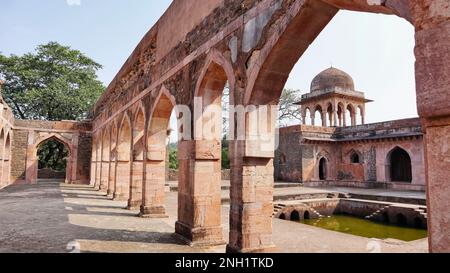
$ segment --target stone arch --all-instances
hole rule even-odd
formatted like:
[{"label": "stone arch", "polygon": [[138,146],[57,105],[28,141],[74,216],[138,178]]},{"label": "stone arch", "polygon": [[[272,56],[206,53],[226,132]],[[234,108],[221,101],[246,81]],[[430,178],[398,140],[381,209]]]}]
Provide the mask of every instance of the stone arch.
[{"label": "stone arch", "polygon": [[132,123],[130,118],[127,112],[123,116],[120,125],[118,136],[117,152],[116,175],[116,186],[114,196],[114,200],[128,201],[130,196],[131,174],[131,165],[132,143]]},{"label": "stone arch", "polygon": [[350,103],[348,103],[346,109],[346,115],[348,112],[350,120],[349,119],[348,121],[346,117],[347,124],[347,125],[356,126],[356,109],[354,105]]},{"label": "stone arch", "polygon": [[352,164],[362,164],[364,161],[363,154],[361,152],[354,149],[351,149],[347,154],[349,162]]},{"label": "stone arch", "polygon": [[278,31],[272,33],[264,47],[260,51],[255,63],[258,64],[251,72],[245,94],[244,100],[246,104],[268,104],[279,99],[283,88],[294,66],[309,46],[317,37],[333,18],[340,9],[347,9],[355,11],[380,13],[387,14],[395,14],[411,22],[411,18],[407,14],[397,10],[393,7],[389,7],[378,5],[372,5],[367,1],[357,1],[346,0],[338,2],[330,0],[331,4],[320,1],[301,1],[297,0],[292,6],[293,7],[281,23]]},{"label": "stone arch", "polygon": [[299,221],[300,219],[300,215],[298,211],[296,210],[292,211],[292,212],[290,216],[290,220],[293,221]]},{"label": "stone arch", "polygon": [[388,181],[395,182],[404,182],[411,183],[413,178],[412,177],[412,165],[411,158],[408,152],[404,149],[399,146],[394,147],[387,155],[386,162],[386,174],[388,178]]},{"label": "stone arch", "polygon": [[100,181],[100,190],[103,191],[107,191],[109,183],[109,177],[110,149],[110,145],[111,139],[110,130],[106,125],[103,130],[101,132],[101,158],[100,162],[101,166]]},{"label": "stone arch", "polygon": [[[316,104],[314,108],[314,112],[310,115],[312,115],[313,125],[318,126],[323,126],[325,120],[323,116],[323,106],[320,104]],[[320,122],[316,119],[319,117],[320,118]]]},{"label": "stone arch", "polygon": [[[180,181],[182,187],[191,188],[186,185],[192,185],[196,191],[179,192],[179,200],[185,200],[184,204],[178,204],[184,206],[184,212],[179,214],[175,232],[194,242],[199,240],[207,244],[216,244],[223,241],[221,222],[222,218],[221,199],[221,147],[223,131],[222,97],[227,81],[230,89],[230,106],[234,105],[234,96],[235,78],[232,66],[218,50],[212,50],[209,54],[200,76],[196,84],[194,109],[195,113],[194,136],[195,140],[191,143],[190,147],[182,146],[183,154],[194,154],[186,159],[191,165],[180,164],[180,174],[187,173],[193,174]],[[229,136],[233,141],[241,131],[234,132],[236,122],[240,119],[235,111],[230,111],[230,129]],[[211,200],[207,203],[194,201],[197,199],[204,199]],[[236,205],[231,205],[232,211]],[[235,150],[231,149],[231,154]]]},{"label": "stone arch", "polygon": [[74,168],[73,156],[75,152],[71,141],[64,137],[60,134],[56,133],[49,134],[42,134],[35,140],[34,144],[29,146],[27,150],[27,161],[26,178],[27,182],[33,184],[37,183],[38,179],[38,157],[37,155],[39,147],[47,141],[52,140],[62,143],[67,149],[69,153],[67,161],[66,170],[66,183],[71,182],[71,175]]},{"label": "stone arch", "polygon": [[137,107],[137,110],[133,120],[132,139],[133,150],[132,157],[131,183],[130,188],[130,198],[128,202],[128,208],[131,210],[137,210],[141,208],[142,202],[144,171],[144,163],[146,148],[145,130],[146,124],[146,113],[142,101],[141,101]]},{"label": "stone arch", "polygon": [[156,99],[151,108],[150,116],[147,128],[146,139],[146,144],[145,173],[142,193],[142,203],[140,215],[143,217],[161,218],[166,217],[165,194],[166,170],[166,162],[167,142],[169,135],[168,129],[170,124],[170,118],[174,109],[178,117],[179,113],[177,110],[175,97],[169,92],[165,86],[162,86]]},{"label": "stone arch", "polygon": [[303,114],[303,125],[312,125],[311,112],[310,107],[304,107]]},{"label": "stone arch", "polygon": [[307,210],[304,212],[303,219],[307,220],[311,219],[310,214],[311,213]]},{"label": "stone arch", "polygon": [[[294,1],[286,15],[277,20],[277,31],[270,32],[269,36],[265,38],[265,43],[262,48],[258,48],[258,54],[254,61],[255,64],[250,70],[244,96],[244,104],[249,105],[272,105],[277,104],[290,73],[297,62],[309,46],[317,37],[320,33],[328,24],[341,8],[351,8],[362,11],[380,12],[405,16],[405,14],[398,12],[391,8],[380,5],[372,5],[367,1],[357,1],[329,1],[336,5],[339,4],[339,8],[323,1]],[[256,246],[249,242],[252,248],[265,248],[264,244],[260,243]],[[229,242],[232,247],[234,243],[249,246],[244,242],[238,242]],[[258,232],[257,234],[266,236],[265,232]],[[257,200],[256,202],[266,202],[263,200]],[[270,228],[266,231],[271,234]],[[269,174],[267,180],[270,176],[274,176]]]},{"label": "stone arch", "polygon": [[330,155],[326,150],[322,150],[317,156],[317,160],[316,167],[317,171],[316,172],[317,178],[321,181],[325,181],[330,179]]}]

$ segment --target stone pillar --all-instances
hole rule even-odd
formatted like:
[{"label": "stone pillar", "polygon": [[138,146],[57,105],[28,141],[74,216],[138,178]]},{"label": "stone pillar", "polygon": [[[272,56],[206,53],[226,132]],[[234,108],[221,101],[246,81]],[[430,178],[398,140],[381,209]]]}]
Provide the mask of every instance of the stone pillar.
[{"label": "stone pillar", "polygon": [[303,115],[302,113],[302,125],[306,125],[306,114]]},{"label": "stone pillar", "polygon": [[314,126],[315,126],[315,114],[311,114],[310,118],[311,116],[311,125]]},{"label": "stone pillar", "polygon": [[346,108],[345,108],[342,113],[342,126],[345,127],[347,126],[347,119],[346,115],[347,111]]},{"label": "stone pillar", "polygon": [[142,188],[144,172],[144,168],[143,161],[134,159],[132,163],[131,180],[130,194],[130,198],[128,202],[128,209],[131,210],[139,210],[142,205]]},{"label": "stone pillar", "polygon": [[116,170],[116,184],[114,196],[114,200],[119,201],[127,201],[129,200],[130,192],[131,170],[130,162],[128,161],[123,161],[119,160],[117,161]]},{"label": "stone pillar", "polygon": [[110,161],[109,168],[109,178],[108,182],[109,182],[108,186],[107,195],[108,198],[114,198],[114,194],[116,185],[116,163],[115,159],[112,159],[112,161]]},{"label": "stone pillar", "polygon": [[107,192],[108,187],[109,175],[109,161],[106,160],[108,159],[102,159],[101,166],[101,179],[100,186],[99,190],[102,191]]},{"label": "stone pillar", "polygon": [[158,160],[154,157],[146,162],[146,169],[145,182],[143,186],[142,204],[141,209],[140,217],[149,218],[164,218],[169,217],[166,215],[165,198],[165,181],[166,163],[164,159]]},{"label": "stone pillar", "polygon": [[96,164],[96,170],[95,185],[95,189],[100,190],[101,174],[101,161],[97,161]]},{"label": "stone pillar", "polygon": [[230,145],[231,175],[230,204],[230,228],[229,243],[227,246],[227,252],[232,253],[240,252],[243,253],[272,252],[276,249],[272,241],[272,224],[273,202],[274,177],[273,160],[269,155],[258,157],[245,156],[244,151],[245,141],[232,141]]},{"label": "stone pillar", "polygon": [[337,107],[335,107],[334,111],[333,109],[334,124],[335,127],[339,127],[339,123],[337,109],[336,111]]},{"label": "stone pillar", "polygon": [[322,117],[322,127],[327,127],[327,111],[324,111],[321,113]]},{"label": "stone pillar", "polygon": [[91,186],[95,186],[96,167],[96,162],[95,160],[91,160],[90,177],[90,184]]},{"label": "stone pillar", "polygon": [[221,222],[221,145],[220,141],[181,141],[179,144],[179,178],[178,213],[178,220],[176,224],[176,233],[181,236],[192,245],[204,246],[225,244],[222,231]]},{"label": "stone pillar", "polygon": [[427,188],[429,243],[430,251],[434,253],[450,253],[450,185],[449,181],[450,173],[450,150],[449,146],[450,140],[450,86],[450,66],[448,62],[450,58],[450,7],[447,0],[416,0],[411,3],[412,16],[416,31],[416,46],[415,51],[416,65],[417,100],[419,116],[423,119],[423,125],[425,132],[425,151]]},{"label": "stone pillar", "polygon": [[351,115],[351,124],[352,126],[356,126],[357,125],[356,118],[356,112],[352,112]]}]

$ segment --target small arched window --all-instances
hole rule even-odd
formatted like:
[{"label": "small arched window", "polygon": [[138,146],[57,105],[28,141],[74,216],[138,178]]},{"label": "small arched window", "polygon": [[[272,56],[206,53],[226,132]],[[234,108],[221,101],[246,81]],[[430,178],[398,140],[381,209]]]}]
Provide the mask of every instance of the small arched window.
[{"label": "small arched window", "polygon": [[358,153],[357,154],[356,152],[352,154],[351,157],[351,163],[355,164],[359,164],[361,163],[361,159]]}]

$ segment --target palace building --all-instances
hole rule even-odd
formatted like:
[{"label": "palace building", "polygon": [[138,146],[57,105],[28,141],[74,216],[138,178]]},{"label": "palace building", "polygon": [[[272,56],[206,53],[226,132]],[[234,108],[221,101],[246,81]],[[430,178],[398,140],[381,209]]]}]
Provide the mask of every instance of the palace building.
[{"label": "palace building", "polygon": [[372,124],[365,124],[366,110],[365,104],[373,101],[366,98],[364,93],[355,90],[354,82],[351,76],[337,68],[329,68],[316,76],[312,82],[310,93],[303,95],[301,101],[297,103],[301,108],[302,116],[302,125],[280,128],[280,144],[276,153],[275,166],[275,179],[280,181],[299,182],[312,186],[345,186],[369,188],[380,188],[425,191],[424,153],[423,136],[420,118],[390,121]]}]

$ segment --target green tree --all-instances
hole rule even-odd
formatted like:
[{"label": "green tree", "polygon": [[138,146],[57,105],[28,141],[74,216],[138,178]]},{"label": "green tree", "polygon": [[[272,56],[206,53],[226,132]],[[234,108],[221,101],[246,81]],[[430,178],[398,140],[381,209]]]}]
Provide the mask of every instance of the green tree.
[{"label": "green tree", "polygon": [[69,152],[65,145],[58,141],[53,140],[49,140],[41,145],[38,150],[39,165],[39,169],[48,168],[58,171],[65,171],[66,169],[67,157],[69,156]]},{"label": "green tree", "polygon": [[299,101],[301,97],[299,90],[288,89],[284,89],[280,98],[279,107],[279,122],[281,126],[285,126],[292,123],[299,124],[301,123],[301,111],[300,106],[293,104]]},{"label": "green tree", "polygon": [[169,167],[170,169],[177,170],[178,168],[178,162],[177,153],[177,149],[170,149],[169,154]]},{"label": "green tree", "polygon": [[42,120],[54,121],[59,120],[79,120],[87,117],[88,113],[103,91],[104,87],[97,77],[96,73],[102,66],[80,52],[54,42],[38,46],[35,53],[28,53],[21,56],[12,55],[8,57],[0,54],[0,76],[5,82],[3,88],[3,97],[12,108],[16,117],[21,119]]}]

